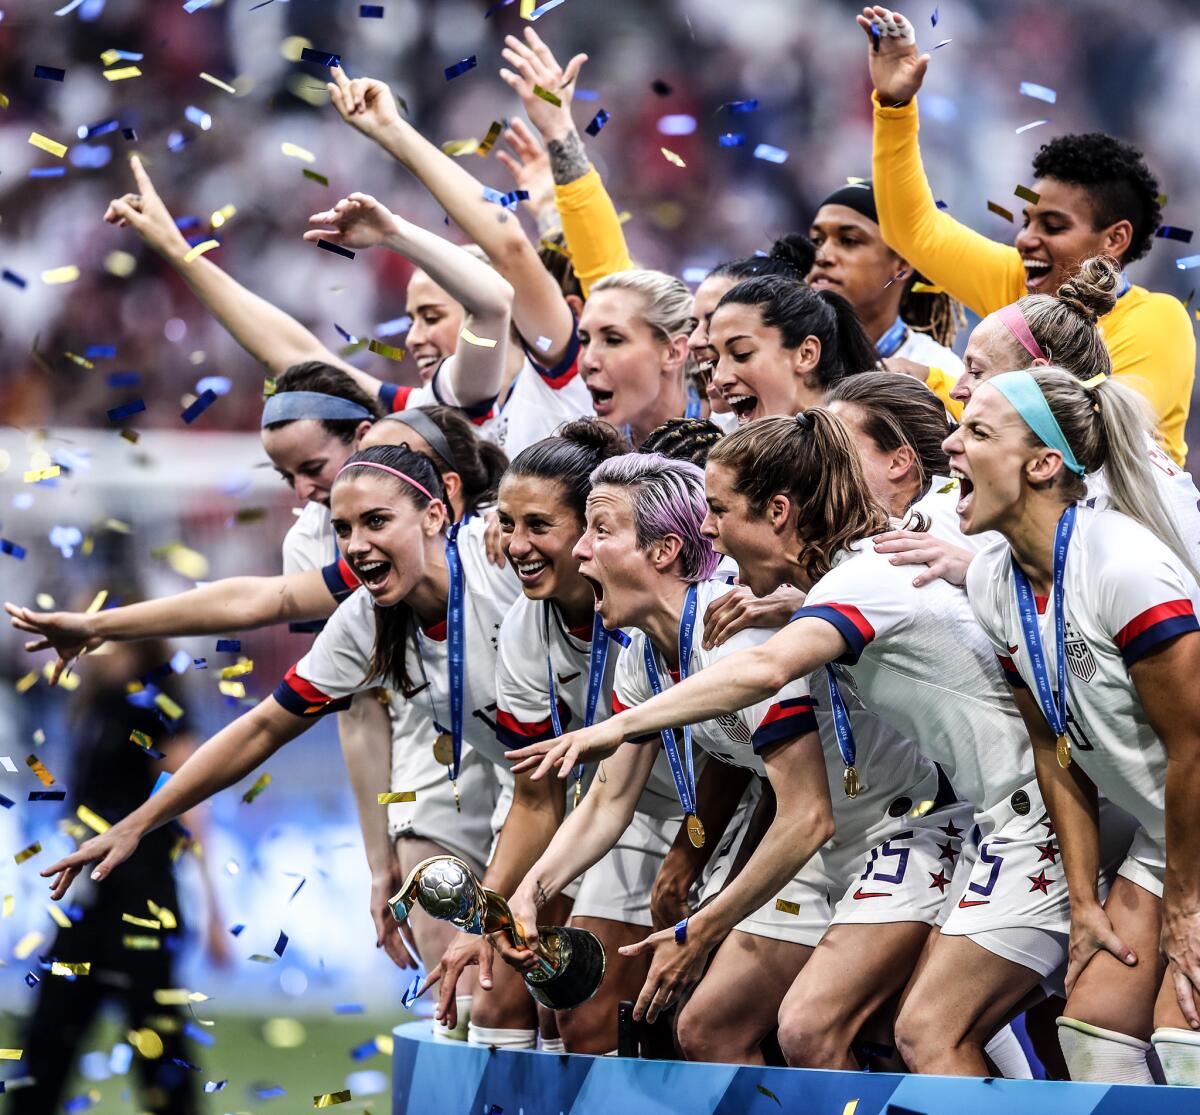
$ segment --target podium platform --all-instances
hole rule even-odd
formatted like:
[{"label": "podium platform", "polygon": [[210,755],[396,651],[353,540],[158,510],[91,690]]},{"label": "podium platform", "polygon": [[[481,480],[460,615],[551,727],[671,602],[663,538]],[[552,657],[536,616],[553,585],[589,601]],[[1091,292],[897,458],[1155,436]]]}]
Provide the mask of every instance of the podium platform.
[{"label": "podium platform", "polygon": [[460,1043],[433,1043],[428,1021],[402,1025],[394,1029],[393,1115],[501,1115],[581,1115],[769,1115],[778,1111],[808,1115],[847,1115],[847,1105],[855,1100],[854,1115],[1200,1115],[1200,1088],[1147,1087],[769,1068],[492,1050]]}]

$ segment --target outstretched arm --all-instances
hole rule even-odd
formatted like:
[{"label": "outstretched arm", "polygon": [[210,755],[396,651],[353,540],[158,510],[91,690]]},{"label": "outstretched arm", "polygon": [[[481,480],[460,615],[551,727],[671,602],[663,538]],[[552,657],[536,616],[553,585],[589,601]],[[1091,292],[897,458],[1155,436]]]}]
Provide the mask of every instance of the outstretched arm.
[{"label": "outstretched arm", "polygon": [[160,789],[143,804],[103,833],[83,843],[78,850],[40,872],[43,877],[53,877],[51,898],[59,900],[82,869],[88,864],[98,863],[91,877],[99,882],[135,851],[142,837],[246,776],[282,746],[311,726],[312,721],[286,712],[273,698],[269,698],[234,721],[195,751]]},{"label": "outstretched arm", "polygon": [[463,306],[469,316],[472,333],[493,344],[470,343],[465,337],[439,371],[439,385],[446,403],[464,407],[492,401],[500,391],[506,363],[513,290],[505,278],[474,256],[439,236],[396,216],[369,194],[353,193],[329,210],[311,215],[309,224],[334,226],[310,229],[303,236],[307,240],[325,239],[354,249],[381,245],[410,259]]},{"label": "outstretched arm", "polygon": [[555,282],[544,267],[517,219],[484,198],[483,186],[457,161],[447,156],[400,117],[393,94],[383,82],[367,78],[350,80],[338,66],[330,69],[335,81],[328,86],[333,103],[344,120],[377,142],[421,181],[458,225],[481,248],[515,291],[513,318],[520,335],[533,344],[544,336],[550,342],[543,353],[539,348],[539,362],[554,366],[566,355],[573,336],[573,317]]}]

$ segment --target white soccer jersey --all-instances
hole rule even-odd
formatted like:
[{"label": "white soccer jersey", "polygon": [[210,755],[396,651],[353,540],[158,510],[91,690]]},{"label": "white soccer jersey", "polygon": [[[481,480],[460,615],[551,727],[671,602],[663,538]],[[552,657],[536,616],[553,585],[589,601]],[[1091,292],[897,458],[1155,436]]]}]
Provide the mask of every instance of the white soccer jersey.
[{"label": "white soccer jersey", "polygon": [[315,501],[308,501],[285,536],[282,547],[283,573],[287,575],[323,568],[340,557],[331,523],[331,515],[328,507]]},{"label": "white soccer jersey", "polygon": [[1024,728],[987,640],[976,621],[964,591],[937,580],[920,588],[913,587],[912,567],[894,566],[866,540],[837,555],[834,568],[813,586],[793,620],[812,616],[834,625],[850,647],[835,667],[844,689],[855,693],[865,707],[918,747],[924,755],[943,766],[959,796],[986,810],[1033,778],[1033,760]]},{"label": "white soccer jersey", "polygon": [[527,357],[514,379],[509,395],[502,405],[495,406],[480,428],[480,435],[500,446],[511,459],[527,447],[555,433],[564,423],[595,414],[590,395],[578,373],[578,341],[575,337],[567,355],[556,368],[546,369]]},{"label": "white soccer jersey", "polygon": [[[580,631],[566,629],[558,612],[550,603],[520,597],[502,623],[497,664],[497,734],[503,746],[516,749],[533,742],[552,738],[554,733],[549,711],[549,687],[547,657],[553,665],[561,729],[565,732],[583,727],[586,712],[592,628]],[[666,754],[660,752],[636,809],[654,818],[678,820],[682,815]],[[611,632],[605,672],[596,707],[596,722],[611,716],[614,678],[618,660],[630,638],[622,631]]]},{"label": "white soccer jersey", "polygon": [[[1162,503],[1169,513],[1194,563],[1200,564],[1200,494],[1190,474],[1178,465],[1156,444],[1151,436],[1146,434],[1147,455]],[[1103,511],[1111,506],[1108,483],[1103,468],[1087,476],[1087,506]]]},{"label": "white soccer jersey", "polygon": [[[1150,726],[1129,674],[1129,667],[1176,636],[1200,630],[1196,618],[1200,589],[1177,557],[1143,526],[1115,511],[1097,511],[1081,506],[1077,510],[1064,573],[1065,648],[1068,690],[1068,727],[1072,758],[1107,798],[1134,816],[1161,848],[1165,839],[1164,802],[1167,757],[1164,746]],[[1037,689],[1016,601],[1009,545],[1005,542],[989,548],[971,564],[967,585],[971,603],[1012,684]],[[1052,685],[1056,687],[1057,669],[1054,602],[1038,598],[1040,631]]]},{"label": "white soccer jersey", "polygon": [[[759,753],[768,746],[816,730],[822,740],[839,843],[850,842],[884,822],[895,825],[887,810],[901,797],[908,797],[911,804],[936,797],[937,775],[934,766],[875,717],[862,710],[851,695],[846,696],[857,748],[856,763],[861,782],[860,793],[853,799],[846,798],[842,786],[844,767],[836,745],[823,671],[810,678],[792,681],[773,697],[727,716],[692,725],[693,742],[719,761],[750,769],[763,778],[767,772]],[[745,629],[711,651],[703,648],[704,615],[709,603],[731,590],[724,580],[709,580],[698,585],[697,618],[689,677],[741,650],[762,644],[776,632],[764,629]],[[618,665],[613,702],[617,711],[647,702],[653,694],[644,663],[645,634],[636,630]],[[665,689],[678,678],[659,661],[660,676]]]},{"label": "white soccer jersey", "polygon": [[[488,560],[484,540],[485,520],[474,516],[464,523],[457,537],[464,578],[465,665],[463,740],[487,759],[506,769],[508,765],[495,732],[495,667],[499,630],[506,611],[520,594],[518,579],[509,567],[498,568]],[[274,693],[281,706],[300,716],[328,712],[340,699],[381,684],[369,674],[376,633],[376,608],[369,593],[360,587],[337,609],[307,655],[289,671]],[[413,632],[408,649],[409,674],[415,685],[406,693],[392,680],[392,695],[428,711],[429,718],[448,732],[450,724],[450,686],[446,621]]]},{"label": "white soccer jersey", "polygon": [[935,341],[929,334],[917,331],[910,327],[904,341],[893,355],[930,367],[939,368],[950,382],[956,382],[964,370],[963,362],[950,348]]}]

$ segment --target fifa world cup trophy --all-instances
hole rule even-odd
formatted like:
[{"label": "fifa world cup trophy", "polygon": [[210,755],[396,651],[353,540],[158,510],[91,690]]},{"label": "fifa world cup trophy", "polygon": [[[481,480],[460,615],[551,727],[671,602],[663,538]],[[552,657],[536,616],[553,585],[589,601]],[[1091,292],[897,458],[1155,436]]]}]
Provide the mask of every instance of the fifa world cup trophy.
[{"label": "fifa world cup trophy", "polygon": [[[448,921],[461,931],[475,935],[506,932],[515,946],[526,948],[524,938],[503,896],[481,885],[466,862],[450,855],[429,858],[416,866],[388,905],[397,921],[403,921],[416,904],[434,918]],[[589,1000],[599,987],[605,968],[605,953],[597,936],[585,930],[571,927],[538,927],[539,942],[535,952],[539,966],[524,976],[528,990],[536,1001],[553,1010],[571,1009]]]}]

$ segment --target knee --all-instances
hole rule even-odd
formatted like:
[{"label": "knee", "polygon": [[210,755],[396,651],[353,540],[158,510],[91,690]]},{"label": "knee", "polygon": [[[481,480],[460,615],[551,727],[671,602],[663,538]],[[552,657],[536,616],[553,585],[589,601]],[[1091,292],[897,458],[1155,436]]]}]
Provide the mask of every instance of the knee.
[{"label": "knee", "polygon": [[901,1008],[895,1022],[895,1040],[898,1053],[911,1072],[918,1073],[928,1071],[925,1067],[930,1061],[944,1035],[939,1035],[936,1016],[920,1003],[910,998]]},{"label": "knee", "polygon": [[782,1009],[779,1017],[778,1042],[789,1067],[822,1068],[841,1067],[848,1043],[831,1019],[822,1018],[818,1010],[809,1008],[806,1004],[800,1003]]},{"label": "knee", "polygon": [[596,1055],[605,1055],[616,1049],[618,1044],[616,1008],[608,1009],[594,1009],[595,999],[592,1002],[570,1010],[558,1012],[556,1019],[559,1033],[567,1052]]},{"label": "knee", "polygon": [[729,1026],[730,1014],[728,1009],[722,1010],[719,1003],[711,1003],[702,988],[684,1006],[677,1016],[676,1029],[676,1040],[686,1059],[699,1062],[738,1060],[738,1047],[747,1043],[745,1037]]}]

